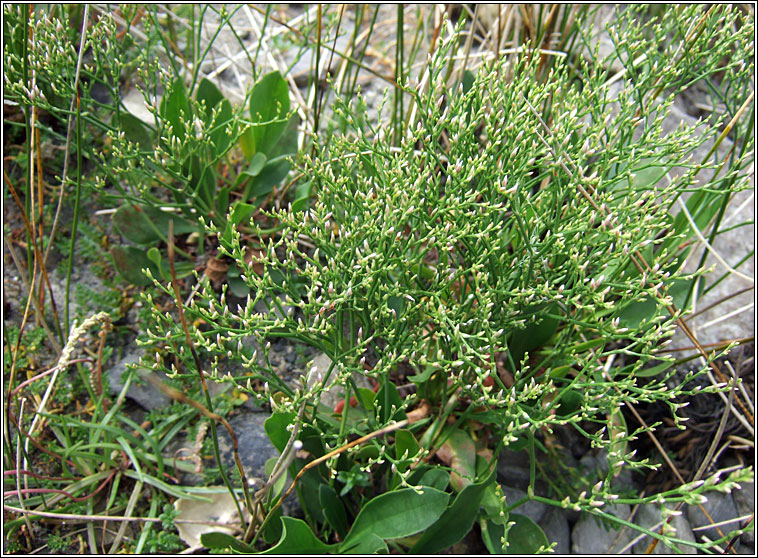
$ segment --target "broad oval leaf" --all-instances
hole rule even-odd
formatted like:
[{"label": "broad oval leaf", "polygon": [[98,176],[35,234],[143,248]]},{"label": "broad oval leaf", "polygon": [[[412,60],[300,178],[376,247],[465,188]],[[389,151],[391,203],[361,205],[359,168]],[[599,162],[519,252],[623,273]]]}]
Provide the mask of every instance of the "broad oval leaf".
[{"label": "broad oval leaf", "polygon": [[145,268],[150,268],[154,278],[160,278],[160,270],[153,262],[149,260],[144,251],[132,246],[123,246],[117,245],[111,247],[110,252],[116,269],[123,278],[130,283],[137,286],[145,286],[153,283],[141,270]]},{"label": "broad oval leaf", "polygon": [[264,429],[270,440],[276,449],[281,453],[284,449],[290,437],[290,433],[286,428],[295,420],[296,413],[286,413],[278,412],[272,414],[264,423]]},{"label": "broad oval leaf", "polygon": [[180,138],[185,137],[185,127],[183,122],[188,122],[191,116],[191,112],[186,89],[182,79],[178,78],[172,83],[167,94],[163,97],[159,110],[161,117],[172,126],[174,135]]},{"label": "broad oval leaf", "polygon": [[255,548],[241,541],[232,535],[221,532],[210,532],[201,534],[200,537],[201,544],[206,548],[211,549],[217,549],[232,550],[241,553],[251,554],[255,552]]},{"label": "broad oval leaf", "polygon": [[387,544],[379,537],[370,533],[362,537],[349,547],[341,547],[339,552],[342,554],[347,554],[351,555],[358,554],[364,555],[377,554],[387,554],[388,552]]},{"label": "broad oval leaf", "polygon": [[324,543],[315,536],[308,525],[302,520],[286,516],[281,518],[283,529],[282,539],[273,547],[260,554],[290,554],[294,555],[315,554],[323,554],[330,553],[338,545],[328,545]]},{"label": "broad oval leaf", "polygon": [[321,484],[319,488],[319,502],[324,512],[325,517],[331,526],[343,541],[348,531],[348,522],[345,510],[344,505],[334,489],[327,484]]},{"label": "broad oval leaf", "polygon": [[457,495],[452,505],[446,509],[438,521],[428,528],[410,551],[411,554],[434,554],[459,542],[471,529],[478,515],[481,502],[487,488],[494,482],[496,469],[494,467],[489,475],[482,481],[468,485]]},{"label": "broad oval leaf", "polygon": [[254,152],[262,152],[268,154],[279,139],[287,125],[287,115],[290,109],[289,92],[287,83],[277,70],[262,77],[252,90],[250,102],[250,114],[252,122],[261,124],[252,128],[254,147]]},{"label": "broad oval leaf", "polygon": [[383,539],[391,539],[409,536],[424,530],[437,521],[444,512],[449,498],[449,494],[430,487],[423,487],[420,494],[410,488],[403,489],[383,494],[374,498],[364,505],[355,520],[353,526],[343,544],[343,548],[348,548],[362,537],[373,534]]},{"label": "broad oval leaf", "polygon": [[540,547],[547,547],[549,542],[543,530],[532,520],[528,517],[520,514],[509,514],[509,520],[516,523],[509,529],[507,538],[508,546],[502,550],[507,554],[514,554],[519,555],[536,554]]}]

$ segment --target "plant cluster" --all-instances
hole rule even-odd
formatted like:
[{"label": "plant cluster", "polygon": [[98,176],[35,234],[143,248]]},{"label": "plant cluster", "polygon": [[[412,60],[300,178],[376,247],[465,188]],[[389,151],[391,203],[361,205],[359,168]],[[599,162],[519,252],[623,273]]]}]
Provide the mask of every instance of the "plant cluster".
[{"label": "plant cluster", "polygon": [[[655,470],[661,466],[631,449],[637,437],[653,435],[659,424],[626,425],[622,408],[655,401],[668,406],[673,424],[683,430],[682,400],[698,393],[734,390],[723,375],[705,389],[698,381],[725,350],[705,351],[684,322],[698,296],[710,288],[699,241],[714,242],[734,193],[748,187],[753,159],[753,21],[729,7],[682,6],[646,16],[644,6],[624,9],[608,30],[621,71],[591,47],[587,9],[523,10],[523,28],[497,32],[496,57],[474,52],[465,16],[449,32],[444,18],[438,23],[428,58],[414,77],[423,25],[420,18],[408,61],[404,59],[404,8],[399,6],[395,65],[391,85],[376,120],[357,84],[367,49],[359,46],[357,22],[338,74],[322,80],[322,18],[339,33],[344,11],[305,19],[297,38],[275,38],[316,52],[307,105],[297,106],[285,75],[260,70],[262,38],[250,59],[254,83],[238,107],[201,70],[220,31],[227,27],[245,49],[232,21],[241,8],[179,7],[191,24],[178,31],[158,8],[122,8],[126,24],[106,13],[89,25],[89,8],[55,8],[47,12],[4,7],[6,98],[23,116],[4,123],[26,142],[5,178],[9,193],[25,220],[26,268],[6,242],[30,292],[22,325],[5,330],[5,462],[11,473],[6,529],[31,534],[39,513],[90,518],[99,512],[149,519],[134,540],[126,542],[126,520],[118,526],[110,551],[176,551],[184,538],[181,502],[231,500],[241,528],[204,533],[199,540],[214,551],[304,553],[440,552],[462,540],[476,525],[490,553],[549,551],[552,542],[519,508],[529,500],[580,512],[643,532],[670,548],[683,543],[705,551],[713,545],[680,541],[667,526],[652,532],[609,513],[612,504],[658,504],[665,522],[684,504],[701,505],[711,490],[728,491],[753,478],[751,468],[695,478],[661,494],[638,496],[619,490],[616,479],[622,470]],[[145,351],[113,401],[103,386],[103,366],[114,351],[105,344],[115,316],[95,309],[115,297],[79,291],[94,315],[69,324],[69,290],[77,242],[90,258],[105,244],[76,236],[83,191],[110,205],[117,238],[108,249],[111,264],[128,283],[143,288],[138,345]],[[247,397],[272,410],[264,429],[280,456],[266,462],[264,484],[248,482],[228,413]],[[544,493],[537,485],[541,455],[554,455],[553,435],[571,430],[606,457],[607,465],[596,479],[573,474]],[[705,83],[725,111],[700,127],[665,128],[677,96],[695,82]],[[73,223],[67,238],[55,241],[68,253],[63,321],[58,315],[46,266],[66,194],[72,197]],[[328,369],[315,366],[295,382],[284,380],[270,362],[271,343],[281,338],[329,357]],[[529,452],[531,471],[525,499],[507,502],[497,478],[497,459],[504,449]],[[123,404],[130,386],[144,379],[175,402],[135,422]],[[673,384],[676,361],[663,351],[677,327],[690,337],[705,364]],[[65,150],[61,168],[52,172],[60,197],[54,213],[46,206],[39,146],[46,141]],[[124,77],[135,80],[151,117],[143,120],[128,110],[121,96]],[[180,486],[176,476],[192,472],[223,480],[224,488]],[[41,373],[32,354],[45,340],[57,353],[57,365]],[[228,471],[222,462],[217,425],[230,435],[236,467]],[[167,456],[180,432],[195,440],[188,460]],[[34,447],[48,458],[55,475],[30,473]],[[87,400],[81,417],[68,413],[65,385]],[[305,519],[283,516],[281,503],[295,491]],[[209,382],[234,384],[232,397],[211,398]],[[57,530],[46,543],[51,550],[64,550],[73,540]],[[203,44],[204,17],[218,18],[210,44]],[[88,359],[75,353],[82,340],[97,346]],[[211,452],[219,468],[202,470],[202,457]],[[90,551],[98,547],[92,521],[86,529]],[[40,327],[24,329],[32,305]],[[330,87],[346,96],[328,106]],[[503,32],[514,47],[501,54]],[[142,17],[141,43],[131,34]],[[263,29],[277,19],[266,8]],[[693,273],[684,268],[692,258],[701,260]],[[733,144],[725,156],[717,148],[728,140]],[[361,6],[355,22],[371,19]]]},{"label": "plant cluster", "polygon": [[[291,469],[309,524],[286,518],[277,551],[326,550],[309,530],[338,536],[340,551],[374,551],[387,548],[381,540],[408,537],[407,524],[424,535],[398,543],[414,552],[436,552],[458,541],[478,518],[489,550],[499,552],[508,539],[508,512],[493,474],[494,458],[503,447],[527,446],[533,459],[542,434],[570,425],[607,452],[609,468],[590,496],[547,502],[594,512],[618,498],[610,483],[622,468],[652,467],[626,446],[647,429],[626,430],[620,408],[638,401],[666,401],[676,422],[680,399],[697,391],[689,382],[705,370],[691,374],[673,389],[666,382],[673,372],[667,359],[649,368],[653,351],[673,333],[681,302],[698,278],[681,270],[691,232],[681,216],[670,213],[670,201],[694,186],[698,172],[718,164],[691,160],[691,154],[717,131],[699,135],[686,127],[665,135],[661,126],[679,85],[690,78],[666,51],[648,56],[649,69],[637,68],[633,87],[626,87],[612,100],[602,82],[606,77],[601,65],[582,64],[588,83],[573,84],[568,66],[555,66],[542,81],[537,78],[540,57],[529,54],[483,66],[474,79],[450,93],[444,71],[454,40],[440,47],[429,66],[427,90],[403,89],[416,105],[418,117],[396,147],[392,135],[368,122],[360,96],[335,110],[355,133],[333,138],[329,145],[301,159],[316,196],[309,208],[262,211],[282,226],[273,235],[251,222],[252,235],[266,242],[251,258],[239,230],[230,235],[209,223],[220,240],[220,252],[234,259],[252,293],[236,312],[206,284],[186,312],[210,326],[207,332],[195,330],[193,342],[211,355],[241,357],[242,370],[223,376],[262,401],[268,398],[275,413],[269,424],[273,443],[284,453],[293,427],[307,451],[327,465],[311,468],[295,458]],[[325,352],[333,363],[328,372],[293,390],[242,347],[251,336],[261,348],[275,337],[288,337]],[[385,516],[390,508],[408,510],[383,534],[355,539],[370,512]],[[184,340],[169,318],[156,314],[153,338],[165,347]],[[345,402],[335,410],[318,404],[322,393],[331,382],[342,387]],[[722,54],[719,48],[684,69],[712,72]],[[711,221],[715,205],[701,203],[692,209],[697,219]],[[442,479],[430,474],[430,458],[435,455],[448,465]],[[630,18],[620,23],[637,49],[636,27]],[[359,375],[375,381],[376,391],[357,386]],[[661,82],[672,88],[664,100],[655,99]],[[412,394],[400,395],[397,384],[410,381]],[[251,387],[253,379],[268,384],[265,395]],[[273,541],[278,529],[268,525],[262,536]],[[693,504],[697,496],[685,490],[678,497]],[[440,490],[452,490],[452,496],[434,501]],[[412,514],[417,508],[432,514],[424,520]],[[684,171],[660,185],[676,166]],[[368,438],[365,445],[350,446],[354,437]],[[652,28],[658,39],[670,29]]]}]

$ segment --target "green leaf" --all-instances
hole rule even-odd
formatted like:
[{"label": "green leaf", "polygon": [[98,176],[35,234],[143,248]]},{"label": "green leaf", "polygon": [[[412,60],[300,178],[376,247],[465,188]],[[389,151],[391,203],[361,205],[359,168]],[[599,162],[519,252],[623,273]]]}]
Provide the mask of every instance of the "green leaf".
[{"label": "green leaf", "polygon": [[[140,119],[128,112],[121,111],[117,116],[115,112],[112,120],[112,124],[124,132],[126,139],[132,142],[142,151],[148,151],[153,149],[153,138],[152,133]],[[118,124],[115,123],[118,117]]]},{"label": "green leaf", "polygon": [[262,77],[252,90],[250,102],[250,117],[252,122],[263,124],[252,127],[253,143],[253,153],[260,152],[268,154],[277,142],[287,126],[287,116],[290,109],[289,91],[287,83],[277,70]]},{"label": "green leaf", "polygon": [[447,438],[438,451],[438,455],[443,455],[446,463],[449,461],[449,466],[454,470],[450,477],[451,483],[455,489],[459,491],[471,483],[476,476],[476,448],[474,442],[467,433],[457,428],[448,427],[443,430],[442,438],[447,435]]},{"label": "green leaf", "polygon": [[225,99],[221,103],[221,107],[218,112],[212,128],[209,133],[211,141],[216,147],[215,157],[220,157],[226,152],[231,144],[231,140],[227,130],[231,127],[233,119],[233,110],[229,101]]},{"label": "green leaf", "polygon": [[[506,500],[500,485],[495,482],[487,485],[480,502],[481,506],[480,518],[490,520],[504,525],[507,515],[507,507]],[[503,512],[502,516],[499,514]]]},{"label": "green leaf", "polygon": [[146,254],[148,258],[160,268],[161,264],[162,258],[160,251],[155,247],[150,247]]},{"label": "green leaf", "polygon": [[288,156],[281,156],[276,158],[268,160],[257,176],[251,178],[247,184],[243,196],[243,201],[254,201],[260,203],[273,191],[274,187],[282,182],[287,175],[291,167]]},{"label": "green leaf", "polygon": [[559,324],[558,320],[546,314],[556,314],[559,310],[558,306],[553,303],[530,305],[521,311],[521,317],[527,319],[527,324],[525,329],[514,330],[509,343],[509,349],[514,363],[518,366],[525,353],[539,347],[549,340],[556,331]]},{"label": "green leaf", "polygon": [[475,75],[469,70],[465,70],[462,79],[462,94],[465,95],[471,89],[474,84],[475,80]]},{"label": "green leaf", "polygon": [[490,554],[496,555],[500,555],[504,554],[502,542],[501,542],[505,532],[505,525],[501,522],[489,519],[481,519],[480,523],[482,540],[487,548]]},{"label": "green leaf", "polygon": [[272,414],[264,423],[264,430],[275,448],[281,453],[284,449],[290,437],[290,433],[286,428],[295,421],[296,413],[286,413],[278,412]]},{"label": "green leaf", "polygon": [[117,245],[111,247],[110,252],[114,262],[114,265],[119,274],[128,282],[137,286],[146,286],[153,283],[141,270],[149,267],[155,279],[161,278],[160,269],[146,256],[145,251],[132,246],[123,246]]},{"label": "green leaf", "polygon": [[227,275],[227,281],[229,288],[233,295],[239,298],[245,298],[251,291],[249,287],[241,277],[237,276],[233,276]]},{"label": "green leaf", "polygon": [[[390,382],[385,382],[383,386],[379,389],[374,400],[374,408],[381,407],[378,420],[385,423],[392,419],[397,420],[404,420],[406,417],[404,412],[402,411],[403,401],[394,383]],[[393,406],[395,410],[392,410]]]},{"label": "green leaf", "polygon": [[308,203],[312,194],[312,181],[307,181],[309,182],[302,183],[297,186],[295,192],[295,198],[292,204],[292,211],[294,212],[305,211],[308,207]]},{"label": "green leaf", "polygon": [[[196,199],[192,202],[195,209],[206,209],[211,210],[216,195],[216,183],[212,166],[204,164],[200,157],[196,155],[192,155],[190,159],[189,167],[184,169],[187,176],[191,191],[195,193]],[[202,205],[197,203],[198,199],[202,201]]]},{"label": "green leaf", "polygon": [[540,527],[532,520],[526,516],[513,513],[509,515],[509,521],[514,521],[515,525],[511,526],[508,532],[508,547],[502,550],[507,554],[525,555],[532,554],[536,554],[541,546],[547,547],[549,542],[546,536]]},{"label": "green leaf", "polygon": [[283,530],[282,536],[277,545],[261,553],[262,554],[291,554],[295,555],[310,554],[327,554],[336,549],[337,545],[327,545],[317,538],[313,533],[307,523],[301,520],[285,516],[281,518]]},{"label": "green leaf", "polygon": [[237,181],[239,183],[241,178],[242,179],[258,176],[266,163],[268,159],[265,154],[261,153],[256,153],[253,155],[248,168],[240,173],[240,176]]},{"label": "green leaf", "polygon": [[326,484],[322,484],[319,488],[319,501],[327,521],[336,532],[343,541],[348,531],[348,521],[344,505],[334,489]]},{"label": "green leaf", "polygon": [[440,490],[445,490],[450,482],[450,474],[449,472],[439,468],[433,468],[423,473],[418,485],[431,487]]},{"label": "green leaf", "polygon": [[628,365],[614,371],[612,376],[628,376],[633,370],[635,377],[643,378],[656,376],[672,367],[672,362],[664,362],[648,368],[642,368],[634,371],[635,366],[634,364]]},{"label": "green leaf", "polygon": [[561,418],[567,417],[580,409],[583,401],[583,396],[575,389],[569,388],[561,392],[561,398],[557,406],[556,415]]},{"label": "green leaf", "polygon": [[135,205],[127,204],[118,208],[112,218],[113,225],[124,238],[136,244],[149,244],[159,241],[167,241],[169,221],[174,221],[174,234],[178,235],[190,233],[197,230],[198,226],[176,214],[165,212],[155,207],[147,205]]},{"label": "green leaf", "polygon": [[493,468],[489,475],[479,482],[468,485],[457,495],[452,505],[448,507],[440,518],[424,532],[421,538],[410,551],[411,554],[434,554],[459,542],[471,529],[478,515],[481,501],[487,488],[494,483],[496,468]]},{"label": "green leaf", "polygon": [[287,122],[284,131],[272,149],[267,152],[269,160],[283,155],[292,155],[298,152],[298,143],[299,133],[298,129],[301,118],[294,112]]},{"label": "green leaf", "polygon": [[247,128],[240,136],[238,141],[241,148],[246,159],[249,160],[254,156],[255,152],[254,137],[252,128]]},{"label": "green leaf", "polygon": [[407,377],[407,379],[416,384],[421,384],[429,380],[433,374],[438,368],[434,366],[430,365],[426,365],[423,371],[418,374],[412,375]]},{"label": "green leaf", "polygon": [[282,519],[283,514],[281,506],[270,512],[272,516],[265,528],[262,534],[262,538],[267,544],[272,545],[281,538],[283,532]]},{"label": "green leaf", "polygon": [[[637,328],[643,320],[650,320],[654,318],[664,311],[662,301],[648,297],[643,300],[633,300],[618,311],[617,315],[620,325],[631,329]],[[684,310],[683,305],[692,286],[692,281],[687,279],[677,279],[669,279],[669,284],[668,295],[672,297],[674,305],[681,310]],[[671,273],[673,266],[664,269]],[[700,277],[696,280],[704,281],[704,277]]]},{"label": "green leaf", "polygon": [[406,429],[400,429],[395,432],[395,453],[396,459],[407,458],[411,458],[419,453],[420,447],[418,442],[410,431]]},{"label": "green leaf", "polygon": [[252,554],[256,553],[255,548],[239,540],[235,537],[229,534],[221,532],[202,533],[200,539],[203,546],[209,549],[218,549],[231,550],[238,553],[247,554]]},{"label": "green leaf", "polygon": [[233,204],[231,213],[230,214],[230,220],[232,224],[237,225],[244,222],[247,222],[256,210],[256,206],[237,201]]},{"label": "green leaf", "polygon": [[[276,482],[272,488],[271,495],[272,493],[272,498],[277,498],[283,491],[286,485],[287,479],[287,474],[282,474]],[[279,459],[278,457],[274,456],[268,459],[267,459],[264,465],[264,470],[269,477],[272,474],[274,467]]]},{"label": "green leaf", "polygon": [[220,216],[226,216],[228,212],[229,206],[229,196],[231,187],[224,187],[219,190],[215,200],[216,214]]},{"label": "green leaf", "polygon": [[206,111],[206,115],[209,115],[212,109],[219,103],[224,100],[224,96],[215,84],[206,78],[203,78],[200,82],[196,90],[196,99],[198,102],[205,101]]},{"label": "green leaf", "polygon": [[373,534],[383,539],[389,539],[405,537],[424,530],[431,525],[443,514],[449,498],[449,494],[430,487],[423,487],[421,494],[416,493],[413,489],[407,488],[383,494],[374,498],[364,505],[355,520],[352,527],[343,544],[343,548],[348,548],[363,537]]},{"label": "green leaf", "polygon": [[172,126],[174,135],[180,138],[184,138],[185,134],[185,126],[182,122],[188,122],[191,117],[191,113],[188,96],[182,79],[178,78],[173,82],[168,91],[162,99],[159,109],[160,116]]},{"label": "green leaf", "polygon": [[[359,387],[357,395],[359,404],[362,403],[362,407],[366,409],[372,409],[376,394],[373,390],[366,388]],[[362,408],[360,412],[363,412]]]},{"label": "green leaf", "polygon": [[374,534],[370,533],[364,536],[353,545],[346,548],[341,547],[338,553],[345,554],[359,554],[363,555],[380,554],[388,554],[388,548],[384,540]]}]

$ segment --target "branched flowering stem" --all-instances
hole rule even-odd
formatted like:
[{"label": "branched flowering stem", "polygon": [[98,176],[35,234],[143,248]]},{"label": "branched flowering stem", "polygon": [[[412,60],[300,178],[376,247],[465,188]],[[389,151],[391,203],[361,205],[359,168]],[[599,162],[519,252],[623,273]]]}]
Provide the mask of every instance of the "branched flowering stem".
[{"label": "branched flowering stem", "polygon": [[[229,490],[238,511],[243,531],[245,527],[245,519],[234,491],[224,468],[221,458],[215,422],[217,420],[221,422],[228,432],[232,441],[234,458],[240,476],[247,509],[253,514],[253,503],[249,491],[246,476],[238,453],[238,441],[233,429],[225,418],[213,412],[212,402],[201,363],[194,346],[183,309],[182,298],[175,269],[173,225],[173,220],[170,220],[168,230],[168,257],[172,284],[174,291],[176,304],[181,324],[200,379],[207,405],[207,409],[197,402],[193,401],[178,390],[174,390],[177,397],[184,397],[184,401],[192,406],[209,418],[215,457],[223,480]],[[171,390],[167,385],[162,387]]]},{"label": "branched flowering stem", "polygon": [[[576,185],[582,195],[604,219],[608,214],[595,201],[581,183],[586,181],[580,168],[572,162],[579,176],[579,181],[563,162],[564,158],[571,163],[565,152],[558,154],[542,135],[536,133],[539,138],[551,152],[561,167],[572,179],[576,181]],[[708,361],[708,354],[685,322],[679,315],[679,311],[673,302],[664,305],[677,324],[693,344],[704,359]],[[643,256],[635,249],[630,255],[630,259],[641,274],[651,270]],[[550,129],[526,97],[520,92],[521,97],[529,109],[536,117],[546,132],[551,133]],[[754,425],[754,416],[746,407],[740,398],[736,401],[750,422]],[[712,361],[710,365],[722,383],[727,383],[727,379],[716,363]]]}]

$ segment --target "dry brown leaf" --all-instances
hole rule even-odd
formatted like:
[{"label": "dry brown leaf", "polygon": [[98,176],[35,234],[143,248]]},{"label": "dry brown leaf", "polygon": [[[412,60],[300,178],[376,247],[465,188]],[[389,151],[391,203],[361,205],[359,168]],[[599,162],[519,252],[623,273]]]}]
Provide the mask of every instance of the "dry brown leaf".
[{"label": "dry brown leaf", "polygon": [[203,274],[210,279],[214,287],[215,288],[219,288],[226,279],[226,275],[230,265],[222,259],[211,257],[208,261]]},{"label": "dry brown leaf", "polygon": [[249,246],[248,246],[245,253],[245,262],[249,267],[252,261],[256,260],[253,264],[253,270],[258,276],[262,276],[264,272],[264,264],[258,260],[262,258],[264,254],[263,250]]},{"label": "dry brown leaf", "polygon": [[[174,507],[179,513],[178,519],[208,522],[206,523],[186,523],[178,522],[176,525],[180,538],[193,549],[199,549],[203,547],[200,538],[202,534],[212,532],[221,532],[233,535],[239,533],[240,523],[237,507],[229,492],[221,492],[212,494],[203,494],[213,502],[198,501],[185,498],[180,498],[174,502]],[[214,487],[220,488],[225,490],[225,487]]]}]

